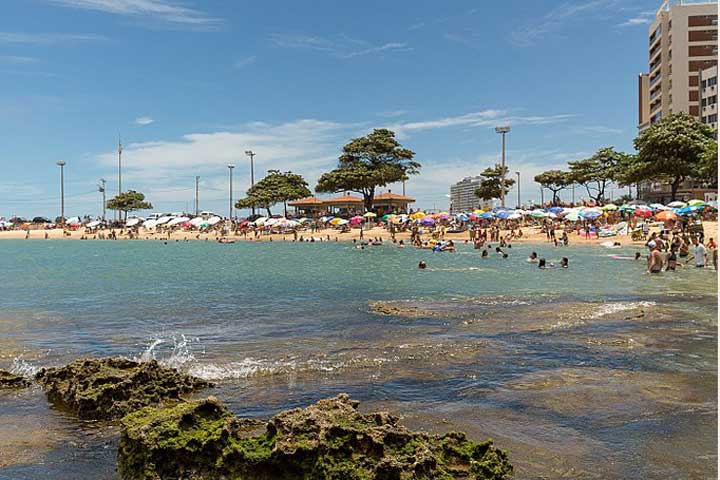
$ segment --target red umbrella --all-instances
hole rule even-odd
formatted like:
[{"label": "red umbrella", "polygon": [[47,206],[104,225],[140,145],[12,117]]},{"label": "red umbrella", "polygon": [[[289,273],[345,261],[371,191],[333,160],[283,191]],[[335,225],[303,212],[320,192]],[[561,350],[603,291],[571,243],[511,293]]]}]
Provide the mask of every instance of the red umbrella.
[{"label": "red umbrella", "polygon": [[639,208],[634,211],[634,215],[645,218],[650,218],[652,215],[652,211],[648,209],[639,209]]}]

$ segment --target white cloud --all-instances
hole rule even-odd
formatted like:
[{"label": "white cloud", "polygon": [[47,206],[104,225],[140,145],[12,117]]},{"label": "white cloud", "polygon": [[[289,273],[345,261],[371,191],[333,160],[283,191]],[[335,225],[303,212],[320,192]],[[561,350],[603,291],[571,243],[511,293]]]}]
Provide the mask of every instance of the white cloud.
[{"label": "white cloud", "polygon": [[96,41],[106,40],[108,38],[101,35],[90,34],[58,33],[24,33],[0,31],[0,43],[11,43],[37,45],[63,44]]},{"label": "white cloud", "polygon": [[186,6],[179,2],[168,0],[45,0],[51,3],[64,7],[97,11],[111,14],[153,19],[177,25],[192,27],[209,28],[215,26],[219,23],[219,19],[211,17],[199,10]]},{"label": "white cloud", "polygon": [[391,118],[389,117],[397,117],[402,116],[407,114],[409,112],[406,110],[393,110],[391,111],[387,111],[378,113],[378,116]]},{"label": "white cloud", "polygon": [[246,67],[255,63],[257,59],[255,55],[251,55],[253,56],[249,56],[236,60],[234,63],[234,67],[240,69]]},{"label": "white cloud", "polygon": [[539,19],[535,19],[522,25],[511,32],[510,37],[510,41],[518,46],[531,46],[548,34],[559,30],[576,17],[594,12],[601,9],[605,9],[615,6],[620,0],[588,0],[583,2],[566,2],[552,9]]},{"label": "white cloud", "polygon": [[653,20],[655,16],[655,12],[649,11],[641,12],[635,16],[630,18],[623,22],[617,25],[620,27],[629,27],[641,25],[649,25]]},{"label": "white cloud", "polygon": [[353,39],[343,35],[340,40],[333,40],[318,36],[314,36],[301,34],[289,34],[275,33],[270,35],[271,42],[276,46],[281,48],[300,49],[322,52],[338,58],[347,59],[384,52],[403,52],[413,50],[404,42],[390,42],[379,45],[373,45],[366,41],[362,40]]},{"label": "white cloud", "polygon": [[20,56],[4,55],[0,55],[0,63],[23,64],[28,64],[35,63],[39,60],[33,57]]},{"label": "white cloud", "polygon": [[148,116],[142,116],[135,119],[135,124],[142,126],[148,125],[154,123],[154,119]]}]

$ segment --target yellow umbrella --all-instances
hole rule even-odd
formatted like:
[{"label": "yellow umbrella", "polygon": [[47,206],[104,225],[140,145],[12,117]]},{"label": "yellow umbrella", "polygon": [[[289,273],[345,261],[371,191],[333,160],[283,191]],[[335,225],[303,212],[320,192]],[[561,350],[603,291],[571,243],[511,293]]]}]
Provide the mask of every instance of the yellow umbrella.
[{"label": "yellow umbrella", "polygon": [[486,212],[485,211],[481,209],[477,209],[472,212],[477,215],[481,215]]},{"label": "yellow umbrella", "polygon": [[338,217],[331,219],[329,223],[334,226],[338,225],[342,220],[342,219]]},{"label": "yellow umbrella", "polygon": [[374,218],[378,216],[374,213],[372,212],[368,212],[364,214],[363,217],[370,218]]},{"label": "yellow umbrella", "polygon": [[441,212],[437,215],[444,215],[448,216],[450,215],[449,212]]},{"label": "yellow umbrella", "polygon": [[420,211],[415,213],[414,213],[409,217],[412,219],[418,219],[423,218],[427,215],[424,212]]}]

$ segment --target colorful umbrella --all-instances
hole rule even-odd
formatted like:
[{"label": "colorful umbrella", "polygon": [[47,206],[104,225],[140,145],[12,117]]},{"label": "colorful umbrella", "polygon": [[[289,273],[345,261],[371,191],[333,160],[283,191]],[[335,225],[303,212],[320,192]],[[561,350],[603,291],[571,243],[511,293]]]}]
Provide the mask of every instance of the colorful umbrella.
[{"label": "colorful umbrella", "polygon": [[687,206],[688,205],[684,202],[680,201],[674,201],[668,204],[667,203],[667,207],[674,208],[683,208]]},{"label": "colorful umbrella", "polygon": [[660,221],[664,221],[675,220],[678,216],[673,212],[669,210],[665,210],[660,212],[655,215],[655,218]]},{"label": "colorful umbrella", "polygon": [[582,211],[579,215],[584,218],[592,220],[597,218],[603,214],[599,211],[595,209],[587,209]]},{"label": "colorful umbrella", "polygon": [[506,219],[510,216],[510,212],[509,212],[505,210],[501,210],[501,211],[496,212],[495,216],[498,218],[502,219]]},{"label": "colorful umbrella", "polygon": [[547,217],[547,213],[541,210],[533,210],[531,214],[532,217],[537,218],[543,218]]},{"label": "colorful umbrella", "polygon": [[368,218],[374,218],[378,215],[372,212],[366,212],[363,216],[363,217]]},{"label": "colorful umbrella", "polygon": [[652,210],[648,209],[639,208],[634,211],[634,215],[639,217],[648,218],[652,216]]},{"label": "colorful umbrella", "polygon": [[636,208],[635,207],[635,206],[627,204],[624,204],[620,206],[619,209],[624,212],[634,212]]},{"label": "colorful umbrella", "polygon": [[387,221],[388,219],[397,216],[394,214],[386,214],[381,217],[381,218],[383,221]]},{"label": "colorful umbrella", "polygon": [[562,212],[563,212],[564,208],[555,206],[550,208],[549,207],[548,211],[557,215],[558,214]]},{"label": "colorful umbrella", "polygon": [[353,225],[357,225],[362,223],[365,219],[364,217],[360,216],[355,216],[350,218],[350,224]]},{"label": "colorful umbrella", "polygon": [[695,206],[704,206],[705,204],[705,202],[701,200],[697,199],[693,199],[693,200],[688,201],[688,206],[694,207]]},{"label": "colorful umbrella", "polygon": [[424,217],[419,220],[421,225],[428,226],[436,225],[435,224],[435,220],[429,217]]},{"label": "colorful umbrella", "polygon": [[411,214],[410,218],[414,220],[415,219],[420,219],[425,217],[426,215],[424,212],[420,211],[412,214]]},{"label": "colorful umbrella", "polygon": [[613,211],[618,210],[618,206],[612,203],[611,203],[604,205],[602,208],[602,210],[607,211]]}]

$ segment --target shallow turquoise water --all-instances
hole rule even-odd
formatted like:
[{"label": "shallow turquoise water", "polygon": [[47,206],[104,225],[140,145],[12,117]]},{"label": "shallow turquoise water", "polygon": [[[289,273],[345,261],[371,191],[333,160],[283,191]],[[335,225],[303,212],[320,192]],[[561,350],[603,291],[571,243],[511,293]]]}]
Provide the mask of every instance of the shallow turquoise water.
[{"label": "shallow turquoise water", "polygon": [[[630,478],[665,478],[660,473],[714,474],[716,408],[717,273],[690,267],[655,277],[644,276],[645,262],[613,259],[610,255],[631,257],[636,249],[514,245],[507,260],[493,253],[486,260],[465,244],[454,255],[386,246],[357,250],[347,243],[240,243],[223,245],[211,242],[7,241],[0,243],[0,355],[0,367],[23,371],[88,355],[154,356],[168,363],[218,381],[217,395],[242,415],[264,416],[346,390],[370,406],[386,407],[403,414],[417,428],[441,429],[450,424],[479,435],[492,435],[516,460],[519,479],[544,475],[551,479],[572,468],[576,478]],[[52,478],[52,472],[64,471],[68,478],[113,478],[114,452],[80,433],[66,433],[73,421],[41,405],[30,416],[52,420],[59,431],[90,445],[80,455],[57,442],[38,454],[38,458],[0,469],[0,478]],[[29,400],[43,402],[38,391],[0,398],[0,414],[15,415]],[[570,268],[543,271],[525,260],[532,249],[556,264],[563,255],[570,259]],[[377,300],[418,309],[411,315],[376,315],[369,306]],[[420,259],[429,263],[426,271],[416,269]],[[646,450],[647,443],[657,442],[655,451]],[[451,423],[435,423],[436,414]],[[613,457],[612,469],[604,462]]]}]

